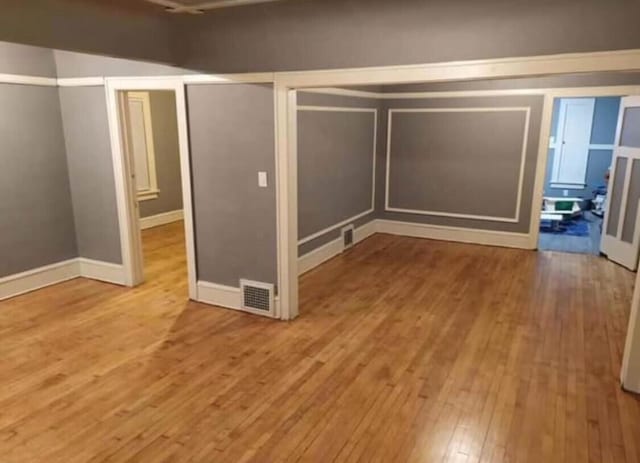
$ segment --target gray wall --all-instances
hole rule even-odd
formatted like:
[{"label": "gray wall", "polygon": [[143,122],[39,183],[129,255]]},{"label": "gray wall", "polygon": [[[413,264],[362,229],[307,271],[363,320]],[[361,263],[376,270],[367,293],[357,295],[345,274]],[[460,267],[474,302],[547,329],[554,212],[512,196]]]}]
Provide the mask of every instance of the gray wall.
[{"label": "gray wall", "polygon": [[[490,216],[512,216],[516,200],[524,123],[521,113],[492,114],[484,113],[439,113],[435,117],[422,114],[394,115],[391,151],[390,206],[405,209],[425,209],[443,212]],[[426,215],[411,213],[385,211],[384,197],[386,166],[386,149],[378,149],[377,207],[380,217],[384,219],[468,228],[527,233],[529,228],[542,108],[542,97],[537,96],[507,97],[385,100],[386,108],[418,108],[531,107],[531,115],[525,161],[525,171],[518,223]],[[380,138],[386,139],[386,135],[380,131]]]},{"label": "gray wall", "polygon": [[[615,139],[620,101],[620,97],[597,97],[596,101],[591,138],[591,144],[613,144]],[[568,195],[589,198],[593,198],[593,191],[598,187],[607,185],[604,178],[610,166],[613,154],[613,150],[589,150],[586,177],[584,189],[568,189]],[[555,153],[555,149],[550,149],[547,162],[547,168],[545,180],[545,196],[563,196],[563,188],[552,188],[550,183]],[[551,131],[551,136],[556,137],[557,131],[560,103],[560,99],[555,99],[554,104]]]},{"label": "gray wall", "polygon": [[[277,263],[274,106],[272,85],[239,84],[235,85],[191,85],[187,87],[189,124],[191,151],[198,280],[238,287],[240,277],[277,284]],[[258,188],[258,171],[266,171],[268,175],[268,188]]]},{"label": "gray wall", "polygon": [[180,75],[190,73],[189,71],[176,67],[148,62],[102,56],[68,51],[54,50],[54,54],[58,77],[63,78],[91,77],[100,76],[133,76],[138,75],[145,76],[168,75]]},{"label": "gray wall", "polygon": [[182,209],[182,193],[178,134],[175,96],[173,91],[149,91],[153,131],[157,180],[160,192],[156,199],[141,201],[139,207],[141,217],[146,217],[166,212]]},{"label": "gray wall", "polygon": [[113,263],[122,263],[113,168],[108,126],[104,87],[70,87],[59,89],[68,164],[79,254],[82,257]]},{"label": "gray wall", "polygon": [[178,42],[175,38],[170,23],[174,18],[162,12],[162,9],[140,1],[120,0],[112,0],[105,2],[86,0],[3,0],[0,18],[0,40],[57,49],[63,49],[168,63],[172,64],[176,62],[176,46]]},{"label": "gray wall", "polygon": [[550,2],[487,0],[398,0],[298,0],[276,2],[237,8],[226,8],[199,16],[178,16],[184,37],[185,48],[180,52],[184,60],[181,65],[224,72],[297,70],[419,63],[457,60],[640,48],[640,30],[637,26],[637,19],[640,15],[640,2],[625,0],[561,0]]},{"label": "gray wall", "polygon": [[[300,240],[372,208],[372,200],[374,149],[374,114],[370,112],[298,111],[298,231]],[[298,96],[298,105],[310,106],[358,107],[380,109],[378,100],[314,94],[301,92]],[[298,254],[303,255],[320,246],[339,237],[341,228],[336,228],[300,246]],[[375,210],[353,222],[357,227],[375,219]]]},{"label": "gray wall", "polygon": [[74,231],[74,223],[57,88],[0,84],[0,181],[0,262],[0,277],[16,273],[73,258],[78,255]]}]

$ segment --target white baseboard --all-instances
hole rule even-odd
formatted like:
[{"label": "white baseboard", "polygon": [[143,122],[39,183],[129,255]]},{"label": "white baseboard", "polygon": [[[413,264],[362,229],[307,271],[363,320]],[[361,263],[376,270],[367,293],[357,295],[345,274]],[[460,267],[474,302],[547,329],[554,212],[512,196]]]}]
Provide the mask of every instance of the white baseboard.
[{"label": "white baseboard", "polygon": [[[320,265],[330,259],[343,252],[343,247],[342,236],[315,249],[304,255],[299,257],[298,262],[298,274],[301,275]],[[376,219],[359,227],[354,230],[354,244],[360,242],[374,234],[376,231]]]},{"label": "white baseboard", "polygon": [[394,221],[390,220],[378,219],[376,222],[376,232],[405,236],[457,242],[515,248],[528,249],[535,249],[535,243],[532,248],[532,241],[530,235],[525,233],[519,233],[473,229]]},{"label": "white baseboard", "polygon": [[111,263],[84,258],[78,258],[79,274],[83,277],[120,285],[125,285],[125,274],[123,265]]},{"label": "white baseboard", "polygon": [[[197,281],[197,301],[203,303],[235,310],[271,318],[271,315],[260,312],[244,309],[242,307],[242,299],[240,287],[234,287],[203,281]],[[279,298],[275,297],[274,302],[275,314],[274,318],[278,318],[279,310]]]},{"label": "white baseboard", "polygon": [[147,217],[140,217],[140,226],[142,230],[164,225],[178,221],[183,220],[183,210],[175,210]]},{"label": "white baseboard", "polygon": [[45,266],[5,277],[0,278],[0,301],[75,278],[82,277],[121,285],[125,283],[124,267],[120,265],[83,258],[74,258],[69,260]]},{"label": "white baseboard", "polygon": [[0,300],[4,300],[16,296],[55,284],[79,277],[79,270],[76,258],[65,261],[49,265],[12,275],[0,278]]},{"label": "white baseboard", "polygon": [[209,304],[233,309],[240,310],[241,306],[241,297],[240,288],[217,284],[204,281],[197,281],[197,301]]}]

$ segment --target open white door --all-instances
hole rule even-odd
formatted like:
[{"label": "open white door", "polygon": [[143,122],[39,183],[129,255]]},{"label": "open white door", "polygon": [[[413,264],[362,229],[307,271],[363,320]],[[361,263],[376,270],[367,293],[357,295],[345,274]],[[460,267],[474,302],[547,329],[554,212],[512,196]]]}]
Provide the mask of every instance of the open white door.
[{"label": "open white door", "polygon": [[639,212],[640,192],[640,95],[622,98],[619,116],[615,147],[610,176],[606,210],[603,224],[601,250],[611,260],[635,271],[638,265],[640,230]]}]

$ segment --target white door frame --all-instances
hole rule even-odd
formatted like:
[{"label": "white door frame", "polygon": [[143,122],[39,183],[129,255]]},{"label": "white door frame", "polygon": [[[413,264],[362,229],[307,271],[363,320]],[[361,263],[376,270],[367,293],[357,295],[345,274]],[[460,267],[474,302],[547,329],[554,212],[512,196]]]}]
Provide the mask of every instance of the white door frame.
[{"label": "white door frame", "polygon": [[128,151],[124,147],[124,141],[120,125],[119,100],[118,95],[120,91],[168,90],[174,92],[176,105],[184,216],[189,295],[190,299],[196,299],[195,241],[193,222],[192,189],[184,79],[177,77],[143,77],[105,78],[105,87],[109,127],[115,182],[123,267],[125,274],[125,285],[136,286],[144,281],[142,250],[136,189],[133,180],[132,164]]}]

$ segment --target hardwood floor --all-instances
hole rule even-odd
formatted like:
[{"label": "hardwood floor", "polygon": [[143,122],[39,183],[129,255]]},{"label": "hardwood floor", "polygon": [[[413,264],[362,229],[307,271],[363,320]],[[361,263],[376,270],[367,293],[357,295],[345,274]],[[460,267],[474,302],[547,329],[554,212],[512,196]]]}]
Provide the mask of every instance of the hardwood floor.
[{"label": "hardwood floor", "polygon": [[148,282],[135,290],[79,279],[0,303],[0,462],[8,462],[307,462],[481,462],[640,462],[640,401],[619,389],[618,377],[633,283],[632,273],[595,256],[533,252],[376,235],[301,278],[301,317],[290,324],[186,301],[187,287],[181,223],[144,231]]}]

